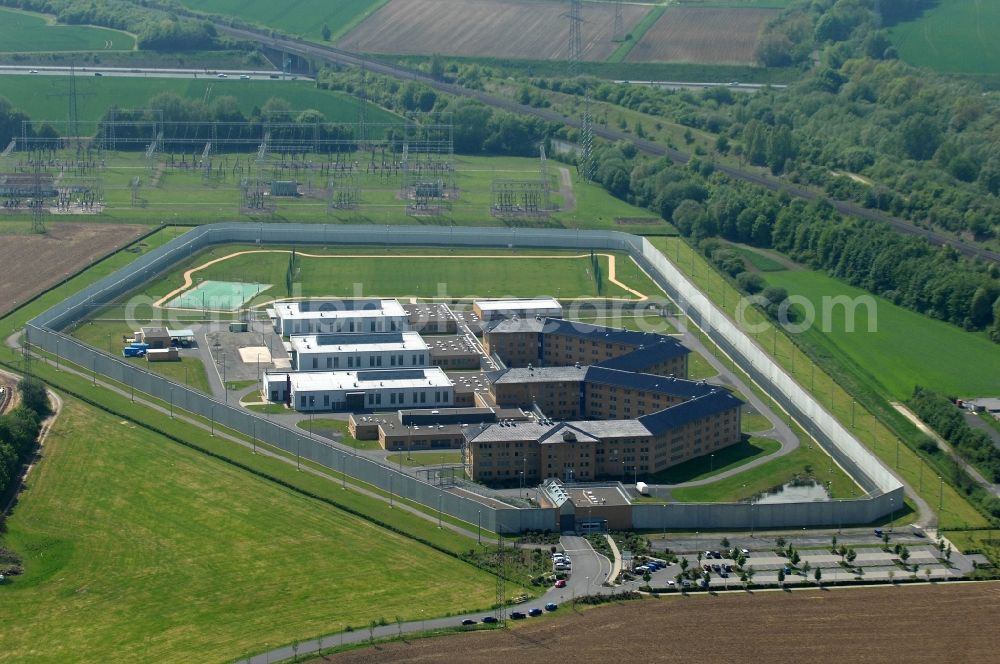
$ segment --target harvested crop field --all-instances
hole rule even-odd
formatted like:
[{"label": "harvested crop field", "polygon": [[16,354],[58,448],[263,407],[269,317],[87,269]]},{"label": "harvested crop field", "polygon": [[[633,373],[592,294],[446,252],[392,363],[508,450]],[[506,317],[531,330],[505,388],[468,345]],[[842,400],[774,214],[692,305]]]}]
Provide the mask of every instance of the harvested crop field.
[{"label": "harvested crop field", "polygon": [[853,662],[994,662],[1000,642],[1000,583],[883,586],[822,591],[735,593],[637,601],[574,613],[563,606],[552,619],[529,619],[511,630],[482,632],[396,643],[344,653],[326,660],[340,663],[391,662],[451,663],[459,652],[463,664],[541,661],[704,663],[756,662],[810,664]]},{"label": "harvested crop field", "polygon": [[628,61],[684,62],[710,64],[754,64],[754,53],[762,28],[769,19],[777,15],[778,10],[764,9],[696,8],[670,7],[645,34],[641,41],[634,46],[627,57]]},{"label": "harvested crop field", "polygon": [[[348,49],[379,53],[427,55],[431,54],[536,59],[569,59],[569,34],[568,3],[551,0],[392,0],[338,42],[338,46]],[[584,2],[582,10],[582,55],[584,60],[601,61],[608,57],[617,45],[613,41],[614,7],[612,3]],[[649,7],[626,4],[623,8],[623,26],[627,33],[649,12]]]},{"label": "harvested crop field", "polygon": [[75,223],[48,223],[46,235],[22,234],[0,236],[0,315],[53,285],[111,251],[128,244],[149,228],[143,226]]}]

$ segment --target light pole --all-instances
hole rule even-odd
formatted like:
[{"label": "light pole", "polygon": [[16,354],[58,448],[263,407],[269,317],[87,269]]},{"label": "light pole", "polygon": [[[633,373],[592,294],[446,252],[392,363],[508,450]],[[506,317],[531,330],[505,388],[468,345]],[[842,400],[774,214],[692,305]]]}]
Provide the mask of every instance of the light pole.
[{"label": "light pole", "polygon": [[222,378],[225,397],[225,401],[228,403],[228,386],[226,374],[226,352],[221,352],[222,360],[222,368],[223,378]]},{"label": "light pole", "polygon": [[211,409],[211,436],[214,437],[214,427],[215,423],[214,414],[214,404]]},{"label": "light pole", "polygon": [[890,507],[891,511],[889,529],[892,533],[894,529],[894,498],[890,497]]},{"label": "light pole", "polygon": [[300,451],[301,439],[297,434],[296,439],[296,451],[297,471],[301,471],[300,456]]},{"label": "light pole", "polygon": [[939,488],[939,511],[943,510],[943,480],[941,476],[938,477],[940,483]]},{"label": "light pole", "polygon": [[173,387],[171,387],[169,392],[170,394],[170,414],[171,420],[174,416],[173,411]]},{"label": "light pole", "polygon": [[520,477],[520,481],[519,498],[523,498],[524,486],[524,472],[522,471],[519,473]]},{"label": "light pole", "polygon": [[482,528],[481,523],[481,510],[477,510],[477,530],[478,542],[481,546],[482,541],[481,536],[482,535],[481,528]]},{"label": "light pole", "polygon": [[252,447],[252,454],[256,454],[256,421],[255,417],[252,421],[252,434],[253,438]]},{"label": "light pole", "polygon": [[710,455],[710,474],[714,472],[714,453]]}]

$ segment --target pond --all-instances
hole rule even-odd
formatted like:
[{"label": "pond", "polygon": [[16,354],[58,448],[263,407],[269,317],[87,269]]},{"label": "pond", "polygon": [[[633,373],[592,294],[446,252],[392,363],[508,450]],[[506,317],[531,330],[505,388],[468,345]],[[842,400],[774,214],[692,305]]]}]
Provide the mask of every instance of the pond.
[{"label": "pond", "polygon": [[759,504],[769,504],[824,501],[829,499],[829,495],[824,484],[812,480],[795,480],[757,495],[750,501]]}]

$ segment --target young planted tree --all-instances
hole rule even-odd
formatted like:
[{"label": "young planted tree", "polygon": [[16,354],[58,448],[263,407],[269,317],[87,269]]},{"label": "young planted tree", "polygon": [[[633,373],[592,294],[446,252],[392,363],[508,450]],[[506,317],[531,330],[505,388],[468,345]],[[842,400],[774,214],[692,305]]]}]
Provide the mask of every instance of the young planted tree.
[{"label": "young planted tree", "polygon": [[818,585],[822,585],[822,570],[819,566],[815,569],[814,576],[815,580]]}]

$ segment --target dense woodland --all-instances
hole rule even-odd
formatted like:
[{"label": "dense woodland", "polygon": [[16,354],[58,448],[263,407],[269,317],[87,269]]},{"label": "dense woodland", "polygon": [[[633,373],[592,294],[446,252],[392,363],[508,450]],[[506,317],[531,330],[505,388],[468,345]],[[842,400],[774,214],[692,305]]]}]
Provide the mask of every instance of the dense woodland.
[{"label": "dense woodland", "polygon": [[42,420],[50,414],[50,407],[44,385],[34,380],[22,379],[18,385],[21,401],[17,408],[0,418],[0,497],[4,496],[17,480],[22,467],[33,455],[40,430]]}]

